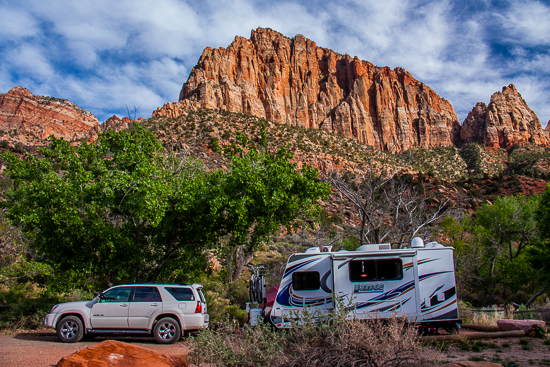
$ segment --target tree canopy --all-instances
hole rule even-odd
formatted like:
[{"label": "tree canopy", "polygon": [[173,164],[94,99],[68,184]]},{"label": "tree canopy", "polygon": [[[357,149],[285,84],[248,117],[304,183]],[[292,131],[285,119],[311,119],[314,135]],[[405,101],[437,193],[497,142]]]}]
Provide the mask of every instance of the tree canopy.
[{"label": "tree canopy", "polygon": [[225,155],[231,159],[230,170],[220,173],[220,181],[219,190],[213,202],[220,235],[229,235],[226,248],[229,252],[226,257],[231,281],[236,279],[246,264],[252,257],[259,244],[284,225],[290,232],[293,223],[300,215],[310,214],[318,209],[316,201],[321,198],[326,198],[330,192],[330,185],[320,181],[318,171],[310,166],[305,165],[298,171],[296,163],[292,162],[292,154],[283,147],[276,151],[269,151],[265,142],[265,132],[261,132],[263,137],[257,146],[251,142],[242,134],[238,134],[239,145],[235,144],[226,148]]},{"label": "tree canopy", "polygon": [[[183,159],[167,153],[153,134],[138,125],[120,132],[109,131],[100,135],[96,142],[73,147],[66,141],[52,137],[50,145],[40,149],[38,155],[27,154],[22,158],[10,153],[3,154],[7,165],[6,173],[13,181],[13,187],[5,193],[3,204],[8,210],[7,216],[14,225],[20,225],[40,260],[60,271],[71,272],[86,282],[89,278],[108,285],[126,282],[165,280],[170,281],[185,281],[205,268],[203,252],[216,244],[221,237],[228,238],[226,251],[252,253],[263,240],[282,226],[290,226],[300,213],[314,209],[317,199],[327,194],[331,188],[317,180],[317,171],[309,167],[298,170],[289,153],[282,149],[276,152],[253,148],[244,142],[244,148],[236,145],[226,151],[231,164],[228,170],[207,171],[199,160],[187,157]],[[245,264],[238,263],[239,272]]]}]

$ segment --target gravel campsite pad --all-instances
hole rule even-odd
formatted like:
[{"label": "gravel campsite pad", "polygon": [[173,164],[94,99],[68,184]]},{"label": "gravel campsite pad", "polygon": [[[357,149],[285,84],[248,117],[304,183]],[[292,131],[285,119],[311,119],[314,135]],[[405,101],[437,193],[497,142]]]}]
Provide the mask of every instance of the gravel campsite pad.
[{"label": "gravel campsite pad", "polygon": [[98,337],[91,341],[86,341],[75,343],[63,343],[59,342],[55,333],[51,332],[21,332],[12,334],[0,333],[0,367],[11,366],[42,367],[55,366],[61,358],[69,356],[80,349],[85,348],[105,340],[112,339],[133,344],[165,354],[182,356],[189,352],[187,345],[184,339],[174,344],[168,345],[157,344],[153,338],[141,337]]},{"label": "gravel campsite pad", "polygon": [[[485,339],[430,343],[441,351],[441,362],[466,361],[486,361],[501,364],[508,367],[529,366],[550,366],[550,342],[541,338],[518,338]],[[42,367],[55,366],[62,357],[67,357],[81,349],[111,338],[105,337],[98,337],[92,341],[88,341],[76,343],[60,343],[53,332],[28,332],[9,334],[0,334],[0,367],[9,366],[15,366]],[[189,350],[184,339],[172,345],[161,345],[156,343],[153,338],[139,337],[117,337],[116,340],[134,344],[166,354],[181,356],[187,354]],[[472,333],[463,330],[460,334]]]}]

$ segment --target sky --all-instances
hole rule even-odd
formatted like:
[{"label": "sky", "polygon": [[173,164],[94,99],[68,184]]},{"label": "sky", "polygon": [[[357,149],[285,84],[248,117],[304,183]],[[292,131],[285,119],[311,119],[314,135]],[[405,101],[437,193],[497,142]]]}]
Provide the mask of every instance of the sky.
[{"label": "sky", "polygon": [[489,103],[491,94],[513,83],[526,102],[538,115],[544,129],[550,118],[550,0],[485,1],[481,0],[428,1],[412,0],[271,1],[263,0],[115,0],[0,0],[0,93],[5,93],[15,85],[23,86],[34,94],[65,98],[90,111],[102,122],[114,114],[122,117],[137,110],[137,116],[149,117],[156,108],[178,99],[181,88],[205,47],[227,47],[238,35],[249,39],[251,30],[258,27],[271,28],[289,37],[301,34],[324,47],[369,61],[379,66],[402,67],[452,103],[461,123],[477,102]]}]

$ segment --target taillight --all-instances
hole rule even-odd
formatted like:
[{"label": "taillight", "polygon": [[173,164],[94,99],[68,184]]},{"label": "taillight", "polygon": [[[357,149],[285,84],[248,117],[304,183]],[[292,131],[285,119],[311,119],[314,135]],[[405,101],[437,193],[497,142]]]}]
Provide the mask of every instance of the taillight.
[{"label": "taillight", "polygon": [[197,305],[195,311],[195,313],[201,313],[202,309],[200,301],[197,301]]}]

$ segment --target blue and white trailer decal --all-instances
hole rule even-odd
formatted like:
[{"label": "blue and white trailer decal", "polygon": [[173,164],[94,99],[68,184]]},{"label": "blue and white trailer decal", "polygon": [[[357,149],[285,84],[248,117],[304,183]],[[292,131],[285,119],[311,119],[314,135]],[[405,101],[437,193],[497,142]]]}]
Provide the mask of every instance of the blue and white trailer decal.
[{"label": "blue and white trailer decal", "polygon": [[[392,250],[385,247],[385,251],[358,251],[305,253],[292,255],[289,259],[271,313],[271,318],[277,327],[289,327],[283,320],[305,308],[313,312],[326,312],[335,307],[335,299],[342,301],[345,306],[353,306],[349,317],[364,318],[386,318],[395,315],[406,317],[410,322],[433,322],[458,320],[457,301],[452,248],[439,246],[438,248],[423,248]],[[389,265],[392,269],[383,269]]]}]

